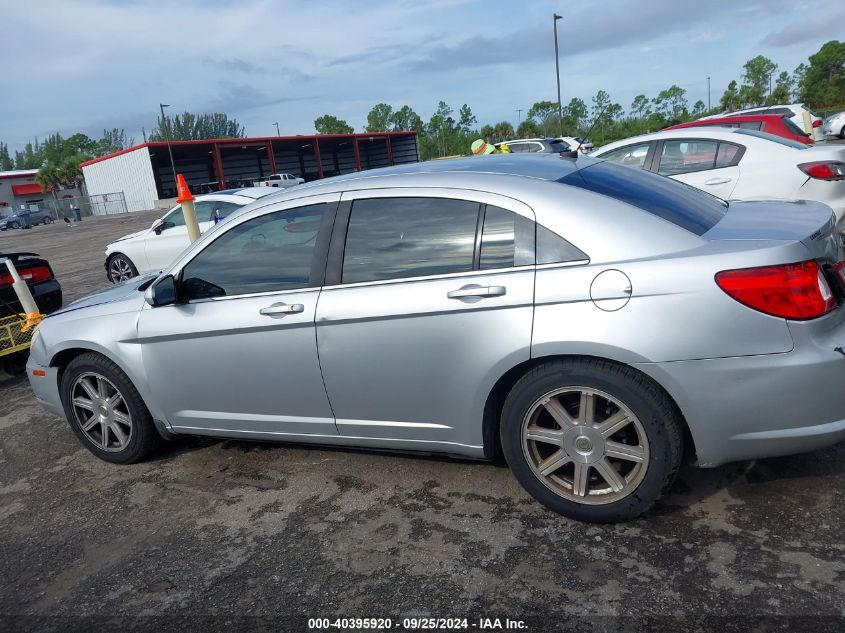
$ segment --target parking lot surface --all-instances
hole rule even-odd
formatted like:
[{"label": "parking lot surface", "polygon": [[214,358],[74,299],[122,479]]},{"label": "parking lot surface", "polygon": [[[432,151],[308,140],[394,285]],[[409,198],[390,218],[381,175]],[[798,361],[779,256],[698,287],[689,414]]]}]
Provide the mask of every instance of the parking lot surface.
[{"label": "parking lot surface", "polygon": [[[529,618],[530,630],[562,630],[582,616],[601,616],[589,628],[637,630],[661,623],[677,630],[698,630],[715,622],[725,631],[738,621],[749,630],[750,619],[796,630],[837,627],[835,619],[807,621],[804,616],[845,617],[844,445],[804,455],[727,466],[711,470],[684,469],[671,492],[648,516],[627,524],[601,526],[581,524],[556,516],[528,497],[503,465],[322,448],[190,438],[172,443],[161,457],[140,465],[116,466],[99,461],[79,445],[66,423],[37,407],[25,377],[0,377],[0,616],[14,628],[71,628],[89,621],[69,618],[142,616],[118,627],[144,626],[143,616],[166,616],[167,626],[239,628],[242,616],[267,617],[277,630],[305,630],[304,617],[452,617]],[[86,220],[72,229],[60,224],[0,234],[0,251],[36,251],[50,260],[65,291],[65,303],[107,284],[103,268],[103,246],[118,236],[150,225],[155,212]]]}]

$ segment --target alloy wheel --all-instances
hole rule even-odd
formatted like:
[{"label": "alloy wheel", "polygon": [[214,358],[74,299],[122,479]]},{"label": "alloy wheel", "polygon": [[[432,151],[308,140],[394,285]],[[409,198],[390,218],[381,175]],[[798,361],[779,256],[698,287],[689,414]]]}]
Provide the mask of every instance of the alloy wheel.
[{"label": "alloy wheel", "polygon": [[113,257],[109,264],[109,275],[113,283],[117,283],[126,281],[130,279],[134,276],[130,265],[123,257]]},{"label": "alloy wheel", "polygon": [[649,444],[642,424],[629,408],[609,394],[588,387],[566,387],[545,394],[531,406],[523,420],[521,432],[523,454],[535,476],[556,494],[580,504],[599,505],[616,502],[632,493],[643,479],[649,464]]},{"label": "alloy wheel", "polygon": [[107,452],[118,452],[124,450],[131,440],[133,429],[132,417],[124,397],[111,381],[99,374],[92,372],[80,374],[73,382],[70,393],[73,413],[81,430],[94,445]]}]

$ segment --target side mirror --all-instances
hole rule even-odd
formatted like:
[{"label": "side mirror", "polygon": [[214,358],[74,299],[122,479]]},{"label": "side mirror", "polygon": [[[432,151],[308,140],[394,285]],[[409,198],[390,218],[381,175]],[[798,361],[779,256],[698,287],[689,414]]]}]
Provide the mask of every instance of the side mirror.
[{"label": "side mirror", "polygon": [[161,235],[160,234],[162,230],[163,221],[160,217],[152,223],[151,228],[157,235]]},{"label": "side mirror", "polygon": [[172,275],[168,275],[159,279],[148,288],[145,294],[145,301],[153,307],[157,307],[174,304],[176,302],[177,292],[176,278]]}]

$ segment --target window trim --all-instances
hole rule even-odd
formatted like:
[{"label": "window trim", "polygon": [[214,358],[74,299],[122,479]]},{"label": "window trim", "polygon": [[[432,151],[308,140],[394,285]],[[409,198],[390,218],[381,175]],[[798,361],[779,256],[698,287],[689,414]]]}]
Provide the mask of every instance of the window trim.
[{"label": "window trim", "polygon": [[[534,268],[535,264],[531,264],[500,269],[479,270],[481,240],[482,236],[484,211],[487,204],[498,207],[516,214],[536,223],[536,217],[532,209],[523,202],[486,191],[444,188],[432,188],[416,187],[412,188],[391,188],[354,190],[342,193],[332,231],[323,288],[351,288],[377,284],[396,283],[478,275]],[[421,198],[419,197],[459,200],[478,204],[479,217],[476,223],[472,270],[428,276],[404,277],[385,280],[373,280],[364,282],[342,283],[342,268],[351,209],[355,201],[376,198]]]}]

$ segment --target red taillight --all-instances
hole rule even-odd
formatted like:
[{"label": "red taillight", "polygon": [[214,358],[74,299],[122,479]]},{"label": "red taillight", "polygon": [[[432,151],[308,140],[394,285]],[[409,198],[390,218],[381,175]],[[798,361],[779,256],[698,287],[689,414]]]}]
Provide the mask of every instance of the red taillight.
[{"label": "red taillight", "polygon": [[812,127],[814,128],[821,127],[823,123],[823,121],[819,120],[814,120],[812,123]]},{"label": "red taillight", "polygon": [[815,179],[828,180],[840,180],[845,179],[845,163],[837,161],[818,161],[800,164],[797,167],[809,176]]},{"label": "red taillight", "polygon": [[769,315],[794,320],[806,320],[820,317],[836,308],[836,300],[825,278],[823,271],[815,261],[792,264],[718,272],[715,279],[720,288],[737,301],[749,307]]},{"label": "red taillight", "polygon": [[[18,273],[22,280],[29,284],[37,283],[48,280],[52,278],[52,274],[50,270],[47,266],[40,265],[29,268],[22,267],[18,269]],[[13,281],[11,275],[4,266],[0,273],[0,286],[10,286]]]}]

